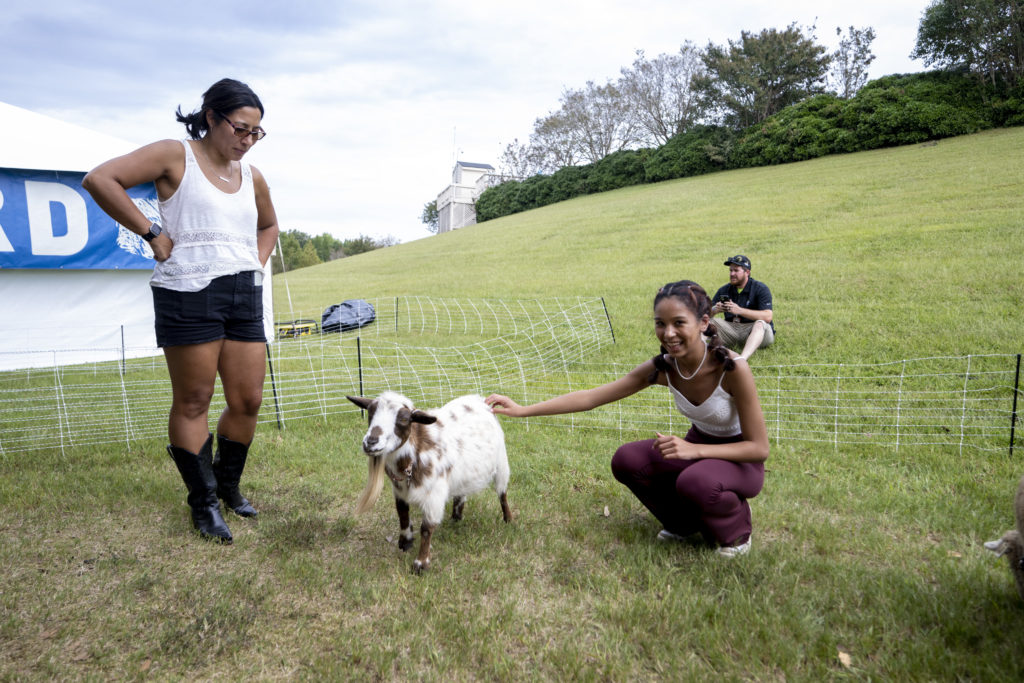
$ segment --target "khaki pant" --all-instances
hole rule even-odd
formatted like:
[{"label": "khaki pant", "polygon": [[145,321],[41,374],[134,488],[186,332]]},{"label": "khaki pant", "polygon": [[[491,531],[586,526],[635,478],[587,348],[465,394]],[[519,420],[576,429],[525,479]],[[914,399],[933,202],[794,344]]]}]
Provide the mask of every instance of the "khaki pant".
[{"label": "khaki pant", "polygon": [[774,331],[770,325],[762,321],[751,323],[730,322],[723,319],[715,319],[710,322],[715,326],[722,343],[727,346],[736,346],[742,348],[756,324],[762,324],[764,328],[764,337],[758,348],[766,348],[774,342]]}]

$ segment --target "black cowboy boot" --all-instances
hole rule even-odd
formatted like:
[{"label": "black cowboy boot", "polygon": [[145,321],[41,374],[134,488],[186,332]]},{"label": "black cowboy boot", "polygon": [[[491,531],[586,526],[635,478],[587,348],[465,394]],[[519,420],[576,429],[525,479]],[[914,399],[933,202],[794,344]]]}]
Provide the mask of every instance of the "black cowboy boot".
[{"label": "black cowboy boot", "polygon": [[239,483],[245,464],[249,446],[217,434],[217,452],[213,462],[213,469],[217,482],[217,496],[236,514],[243,517],[252,517],[258,514],[247,499],[240,494]]},{"label": "black cowboy boot", "polygon": [[203,536],[228,544],[232,543],[232,535],[221,515],[216,493],[217,483],[211,467],[211,457],[212,435],[207,440],[198,454],[168,444],[167,451],[175,464],[188,490],[187,501],[191,509],[193,525]]}]

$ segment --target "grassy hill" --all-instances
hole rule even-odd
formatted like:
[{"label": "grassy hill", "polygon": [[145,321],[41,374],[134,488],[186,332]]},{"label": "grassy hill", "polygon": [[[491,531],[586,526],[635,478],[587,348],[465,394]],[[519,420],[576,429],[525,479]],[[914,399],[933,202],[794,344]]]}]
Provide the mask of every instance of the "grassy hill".
[{"label": "grassy hill", "polygon": [[[728,280],[723,258],[741,252],[753,259],[753,276],[768,283],[774,294],[779,343],[767,353],[792,362],[850,360],[873,361],[912,356],[1020,351],[1021,344],[1018,312],[1024,289],[1019,273],[1024,260],[1024,128],[1010,128],[914,146],[830,157],[782,166],[742,170],[630,188],[575,200],[287,274],[293,306],[315,312],[341,299],[417,293],[465,297],[605,296],[616,327],[636,343],[650,337],[649,310],[654,291],[667,281],[689,277],[712,291]],[[278,317],[287,317],[283,277],[274,280]]]}]

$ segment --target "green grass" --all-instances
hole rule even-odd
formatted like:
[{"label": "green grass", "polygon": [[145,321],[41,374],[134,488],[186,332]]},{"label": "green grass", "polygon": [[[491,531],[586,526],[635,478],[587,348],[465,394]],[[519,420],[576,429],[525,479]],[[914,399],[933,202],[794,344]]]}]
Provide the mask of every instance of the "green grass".
[{"label": "green grass", "polygon": [[[621,437],[603,430],[566,430],[505,420],[513,474],[509,495],[516,519],[505,526],[494,495],[470,499],[462,523],[445,522],[434,536],[434,565],[424,577],[410,575],[411,557],[396,548],[397,521],[388,494],[364,517],[351,515],[367,473],[358,445],[364,426],[352,414],[260,428],[242,487],[262,513],[258,521],[228,518],[236,541],[230,548],[200,541],[190,532],[183,488],[159,440],[12,455],[0,463],[0,680],[102,679],[497,680],[1021,680],[1024,608],[1005,566],[980,547],[1012,525],[1011,500],[1022,469],[1016,456],[925,447],[895,448],[861,445],[773,444],[764,492],[754,500],[754,551],[737,562],[721,562],[703,547],[655,543],[658,525],[610,474],[608,463]],[[687,277],[712,289],[725,282],[724,256],[745,252],[776,297],[777,344],[755,356],[753,366],[826,362],[870,363],[947,354],[1019,353],[1024,234],[1024,129],[1015,128],[916,146],[708,176],[591,196],[447,234],[291,273],[286,279],[296,310],[317,310],[344,298],[412,295],[494,298],[604,296],[618,340],[586,362],[634,364],[655,353],[649,310],[654,291],[666,281]],[[279,319],[287,299],[280,276],[274,280]]]}]

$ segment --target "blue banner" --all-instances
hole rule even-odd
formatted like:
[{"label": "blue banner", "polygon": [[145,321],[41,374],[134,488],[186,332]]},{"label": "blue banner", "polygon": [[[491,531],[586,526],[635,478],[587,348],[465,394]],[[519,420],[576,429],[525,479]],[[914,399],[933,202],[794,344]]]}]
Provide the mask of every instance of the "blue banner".
[{"label": "blue banner", "polygon": [[[149,245],[139,236],[123,227],[103,212],[81,186],[85,173],[0,168],[0,269],[136,269],[151,270],[155,264]],[[128,194],[147,218],[156,222],[159,216],[155,186],[151,183],[129,189]]]}]

